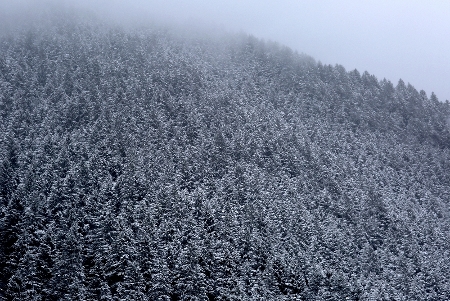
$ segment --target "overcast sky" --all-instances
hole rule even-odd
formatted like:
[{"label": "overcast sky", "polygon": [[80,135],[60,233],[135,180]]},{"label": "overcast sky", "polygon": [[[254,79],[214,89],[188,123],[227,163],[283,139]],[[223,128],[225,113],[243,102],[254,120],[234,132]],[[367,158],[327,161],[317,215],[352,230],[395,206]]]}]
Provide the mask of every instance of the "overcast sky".
[{"label": "overcast sky", "polygon": [[[330,64],[341,64],[348,70],[358,69],[361,73],[367,71],[380,79],[385,78],[396,84],[400,78],[410,83],[418,90],[424,89],[429,97],[433,90],[441,101],[450,100],[450,0],[255,0],[84,0],[91,5],[95,2],[101,11],[125,17],[144,16],[155,17],[173,22],[198,21],[207,24],[211,24],[235,31],[243,31],[258,37],[275,41],[312,56],[323,63]],[[20,0],[0,0],[9,3]],[[67,1],[80,3],[80,0]]]}]

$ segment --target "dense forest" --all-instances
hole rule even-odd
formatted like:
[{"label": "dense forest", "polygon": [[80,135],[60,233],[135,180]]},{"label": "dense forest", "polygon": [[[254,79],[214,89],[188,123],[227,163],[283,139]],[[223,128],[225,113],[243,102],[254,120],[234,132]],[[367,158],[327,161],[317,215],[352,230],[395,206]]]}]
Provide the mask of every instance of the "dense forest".
[{"label": "dense forest", "polygon": [[88,18],[67,16],[47,19],[41,25],[0,36],[0,300],[450,300],[450,104],[400,81],[396,85],[365,72],[347,71],[341,66],[325,65],[288,48],[244,34],[189,32],[161,27],[124,28]]}]

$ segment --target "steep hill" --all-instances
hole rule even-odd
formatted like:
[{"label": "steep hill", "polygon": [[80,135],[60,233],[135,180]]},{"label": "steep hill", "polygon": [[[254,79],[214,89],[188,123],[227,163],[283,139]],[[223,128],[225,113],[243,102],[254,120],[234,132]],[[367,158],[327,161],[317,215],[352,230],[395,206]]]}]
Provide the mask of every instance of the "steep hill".
[{"label": "steep hill", "polygon": [[400,80],[396,86],[364,72],[347,71],[341,66],[322,65],[306,55],[300,55],[287,48],[246,35],[220,34],[182,36],[178,31],[158,28],[134,30],[63,19],[51,24],[0,38],[0,300],[450,300],[450,106]]}]

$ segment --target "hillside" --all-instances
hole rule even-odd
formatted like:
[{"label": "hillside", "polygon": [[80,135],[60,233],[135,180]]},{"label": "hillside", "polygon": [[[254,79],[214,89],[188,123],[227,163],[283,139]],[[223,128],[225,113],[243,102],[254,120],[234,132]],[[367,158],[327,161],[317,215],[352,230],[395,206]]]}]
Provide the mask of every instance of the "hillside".
[{"label": "hillside", "polygon": [[242,34],[189,35],[163,28],[124,29],[94,22],[61,21],[0,38],[0,300],[450,300],[450,106],[400,80],[396,85],[363,72],[347,71],[341,66],[324,65],[285,47]]}]

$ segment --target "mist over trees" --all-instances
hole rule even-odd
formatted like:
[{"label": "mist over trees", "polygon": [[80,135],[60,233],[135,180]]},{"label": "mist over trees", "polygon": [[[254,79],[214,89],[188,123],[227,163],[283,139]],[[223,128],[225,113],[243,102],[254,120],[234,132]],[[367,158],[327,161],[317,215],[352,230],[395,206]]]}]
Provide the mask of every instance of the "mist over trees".
[{"label": "mist over trees", "polygon": [[46,19],[40,26],[3,35],[0,44],[0,300],[445,300],[450,298],[450,224],[449,213],[450,183],[450,105],[400,80],[396,85],[357,70],[347,71],[341,66],[324,65],[307,56],[295,53],[291,49],[244,34],[192,34],[155,26],[137,29],[126,29],[96,20],[92,16],[63,14]]}]

